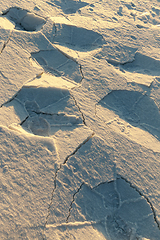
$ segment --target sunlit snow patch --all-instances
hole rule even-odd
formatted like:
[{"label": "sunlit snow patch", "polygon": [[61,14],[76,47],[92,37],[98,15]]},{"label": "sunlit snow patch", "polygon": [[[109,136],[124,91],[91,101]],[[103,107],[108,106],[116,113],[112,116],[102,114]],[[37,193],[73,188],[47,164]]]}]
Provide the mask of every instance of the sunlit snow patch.
[{"label": "sunlit snow patch", "polygon": [[15,28],[19,30],[33,31],[40,30],[42,27],[46,22],[46,20],[42,17],[23,9],[15,7],[14,7],[12,8],[11,8],[6,12],[3,14],[5,18],[7,17],[11,22],[11,23],[15,24]]},{"label": "sunlit snow patch", "polygon": [[11,34],[11,30],[15,28],[15,24],[8,20],[6,17],[0,16],[0,53],[1,53],[10,36]]},{"label": "sunlit snow patch", "polygon": [[[88,186],[84,184],[79,191],[75,196],[73,201],[69,219],[70,224],[76,222],[83,222],[81,221],[91,222],[94,228],[96,228],[103,233],[106,239],[117,240],[133,240],[146,238],[149,239],[156,240],[160,238],[160,232],[157,225],[150,205],[144,197],[138,192],[127,182],[121,178],[119,178],[114,181],[103,183],[92,189]],[[76,237],[76,231],[75,234]]]},{"label": "sunlit snow patch", "polygon": [[155,150],[159,152],[160,142],[159,144],[160,138],[160,115],[159,110],[154,101],[146,95],[136,91],[119,90],[115,90],[110,93],[102,99],[96,107],[97,115],[99,117],[110,127],[116,131],[120,132],[126,136],[147,147]]},{"label": "sunlit snow patch", "polygon": [[8,20],[10,19],[5,18],[7,17],[1,16],[0,19],[0,28],[7,29],[14,29],[15,28],[15,24],[12,22]]}]

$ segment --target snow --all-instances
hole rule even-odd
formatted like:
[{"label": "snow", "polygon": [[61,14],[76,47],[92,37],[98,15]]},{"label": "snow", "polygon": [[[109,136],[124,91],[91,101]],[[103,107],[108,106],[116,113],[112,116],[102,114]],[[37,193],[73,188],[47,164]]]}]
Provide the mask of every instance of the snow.
[{"label": "snow", "polygon": [[0,233],[1,239],[73,239],[80,240],[84,239],[113,240],[160,240],[160,105],[160,57],[159,53],[160,35],[160,0],[133,1],[127,0],[103,1],[87,0],[83,1],[73,0],[37,0],[29,1],[9,0],[0,2],[0,79],[1,83],[0,98],[0,142],[1,164],[0,172],[1,198],[1,207]]},{"label": "snow", "polygon": [[42,27],[43,24],[45,24],[45,19],[39,16],[34,14],[35,13],[30,13],[23,9],[17,8],[12,8],[7,12],[6,17],[12,21],[17,25],[16,27],[17,29],[21,29],[21,28],[27,31],[34,31],[40,29],[40,25]]}]

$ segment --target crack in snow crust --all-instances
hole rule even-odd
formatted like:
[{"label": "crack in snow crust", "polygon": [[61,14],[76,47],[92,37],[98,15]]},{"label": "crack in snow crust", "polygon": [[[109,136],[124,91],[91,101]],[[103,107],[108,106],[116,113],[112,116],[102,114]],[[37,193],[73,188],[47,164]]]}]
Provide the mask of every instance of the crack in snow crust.
[{"label": "crack in snow crust", "polygon": [[[70,157],[72,156],[85,144],[94,136],[94,133],[90,136],[82,143],[75,149],[75,151],[68,156],[66,158],[62,166],[62,164],[61,164],[59,168],[57,170],[55,174],[54,186],[51,197],[51,201],[48,208],[48,214],[46,218],[46,221],[44,227],[44,232],[48,221],[48,219],[50,214],[49,210],[50,212],[50,208],[53,203],[53,198],[56,187],[56,180],[58,172],[60,171],[63,165],[65,165]],[[43,231],[43,235],[44,237],[44,233]],[[45,239],[45,237],[42,238]]]},{"label": "crack in snow crust", "polygon": [[[88,187],[84,182],[82,183],[74,194],[68,211],[68,215],[64,224],[69,233],[69,226],[90,225],[97,227],[97,223],[101,223],[102,219],[96,220],[89,219],[83,222],[70,222],[70,218],[73,218],[73,212],[78,201],[78,197],[84,189],[87,186],[90,191],[96,192],[97,196],[101,197],[103,201],[106,205],[109,204],[109,215],[105,218],[105,228],[107,236],[112,240],[121,239],[132,240],[140,238],[134,229],[134,224],[127,225],[120,215],[120,217],[115,214],[115,211],[119,211],[122,206],[137,201],[144,199],[149,204],[151,211],[147,216],[142,217],[142,221],[153,215],[154,221],[160,230],[159,223],[157,219],[155,210],[150,200],[137,189],[126,179],[120,176],[115,180],[113,181],[115,193],[110,195],[111,199],[108,203],[103,194],[103,190],[99,190],[103,184],[110,184],[111,182],[100,183],[99,185],[93,188]],[[1,105],[1,108],[6,105],[15,101],[19,101],[24,107],[28,115],[18,124],[22,127],[30,129],[33,134],[43,136],[49,136],[50,125],[47,119],[52,117],[55,122],[63,121],[59,125],[52,123],[58,127],[63,125],[68,126],[68,122],[72,124],[72,120],[77,123],[80,119],[72,115],[68,115],[64,113],[51,113],[43,110],[51,105],[40,107],[34,99],[28,99],[24,101],[17,96],[24,90],[25,86],[24,86],[10,99]],[[45,50],[41,49],[37,52],[31,52],[31,58],[33,59],[44,68],[44,72],[48,72],[57,77],[61,77],[65,80],[71,83],[76,83],[72,88],[81,87],[76,84],[81,84],[84,77],[82,69],[82,65],[78,63],[75,59],[59,49],[55,47],[53,50]],[[50,43],[56,43],[67,46],[67,47],[83,51],[87,48],[90,49],[101,47],[105,50],[105,46],[103,36],[96,32],[87,29],[65,24],[54,23],[55,31],[55,35]],[[128,72],[133,73],[139,73],[144,75],[159,76],[159,61],[138,52],[134,53],[138,49],[133,48],[128,50],[134,52],[128,57],[132,58],[134,54],[134,59],[125,62],[121,61],[111,60],[105,59],[116,68],[117,66],[124,73]],[[15,24],[15,29],[21,31],[38,31],[42,30],[42,35],[46,24],[48,19],[24,9],[14,7],[5,11],[1,17],[8,19]],[[141,124],[141,118],[135,113],[131,116],[131,111],[129,108],[129,113],[125,113],[127,107],[122,105],[122,109],[119,110],[117,106],[113,106],[115,102],[111,100],[111,105],[105,102],[105,97],[95,104],[95,115],[101,119],[97,112],[97,105],[105,104],[118,114],[134,124],[140,123],[143,128],[159,139],[159,135],[156,136],[159,123],[159,121],[152,126],[150,123],[152,119],[147,118],[149,122]],[[118,178],[130,185],[131,188],[137,190],[135,191],[141,196],[135,201],[133,199],[125,200],[121,204],[120,194],[117,189]],[[79,149],[89,141],[93,137],[95,133],[93,133],[81,143],[78,146],[73,152],[66,157],[64,161],[55,172],[54,183],[54,187],[51,196],[51,200],[48,209],[48,213],[43,231],[43,237],[47,225],[51,206],[53,202],[54,193],[57,186],[56,182],[58,173],[67,162],[70,157],[77,153]],[[80,9],[88,5],[88,3],[73,1],[73,9],[70,3],[55,1],[55,3],[47,2],[49,5],[56,6],[60,6],[65,14],[72,14],[78,11],[80,13]],[[87,126],[84,113],[75,97],[71,94],[70,94],[81,116],[83,125]],[[153,25],[158,23],[151,18],[149,19],[147,14],[137,16],[139,20],[145,23],[150,21]],[[142,94],[143,95],[138,97],[132,107],[133,112],[140,101],[148,95]],[[13,31],[12,29],[8,38],[1,48],[0,54],[2,54],[5,48],[9,42]],[[123,8],[120,6],[117,12],[118,16],[123,16]],[[132,3],[125,6],[129,9],[128,10],[134,9],[137,7]],[[101,52],[94,56],[99,59],[103,59],[103,53]],[[56,62],[59,56],[60,59],[58,67],[53,61],[56,55]],[[110,96],[113,93],[115,99],[117,99],[116,90],[106,96]],[[159,10],[152,8],[152,11],[159,16]],[[141,29],[146,27],[140,24],[136,24],[137,28]],[[116,101],[123,102],[120,95]],[[86,34],[87,35],[86,39],[80,37]],[[53,52],[56,53],[54,57],[53,56],[49,57],[49,54],[54,55]],[[155,110],[155,106],[152,104],[151,108]],[[121,94],[125,96],[125,90]],[[150,88],[153,82],[150,83]],[[93,4],[89,6],[94,7]],[[85,214],[90,217],[88,213]],[[143,64],[142,60],[145,60]],[[118,214],[123,214],[123,212]]]},{"label": "crack in snow crust", "polygon": [[[89,224],[96,228],[96,224],[100,224],[105,220],[105,225],[106,237],[110,239],[120,239],[125,240],[141,239],[140,236],[141,232],[138,228],[139,221],[145,222],[145,220],[153,215],[152,222],[156,222],[158,228],[153,231],[156,231],[160,227],[152,204],[147,197],[140,193],[141,192],[124,178],[118,175],[115,181],[108,182],[104,182],[99,184],[93,188],[91,188],[84,183],[83,182],[74,194],[72,202],[71,202],[68,215],[66,219],[66,227],[69,231],[68,227],[72,226],[73,228],[82,224]],[[142,213],[141,220],[137,220],[139,213],[137,211],[137,215],[132,221],[132,216],[128,217],[128,209],[125,210],[125,205],[133,205],[133,209],[137,207],[141,200],[146,207],[148,202],[150,209],[147,206],[146,211],[147,216],[143,216],[144,213]],[[94,193],[98,196],[102,197],[104,204],[104,210],[96,208],[97,214],[93,213],[89,214],[86,208],[92,208],[92,203],[94,208],[97,204],[97,208],[100,203],[98,200],[94,199]],[[86,215],[84,222],[79,222],[78,215],[81,210],[84,216]],[[93,192],[93,201],[90,195],[90,201],[88,202],[84,200],[85,195],[87,199],[90,191]],[[158,230],[156,234],[152,233],[149,237],[155,239],[157,239],[159,231]],[[80,205],[79,211],[77,212],[77,205]],[[142,211],[141,206],[138,211],[140,211]],[[94,218],[94,214],[98,217],[98,218]],[[106,191],[105,189],[103,186],[106,186]],[[121,211],[121,207],[124,209]],[[105,208],[108,208],[107,212]],[[128,218],[127,222],[125,218]],[[55,226],[57,229],[58,225]],[[101,217],[99,219],[98,215]],[[86,207],[83,206],[86,204]],[[137,224],[134,223],[137,221]]]}]

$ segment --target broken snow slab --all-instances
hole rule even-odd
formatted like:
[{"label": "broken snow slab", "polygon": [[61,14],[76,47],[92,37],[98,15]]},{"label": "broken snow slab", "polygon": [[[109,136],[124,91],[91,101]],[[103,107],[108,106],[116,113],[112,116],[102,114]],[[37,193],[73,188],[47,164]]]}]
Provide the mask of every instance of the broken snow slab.
[{"label": "broken snow slab", "polygon": [[108,62],[112,64],[118,65],[119,64],[123,64],[128,62],[132,62],[134,60],[135,54],[137,50],[137,48],[130,47],[126,45],[112,43],[112,45],[110,44],[104,44],[102,47],[101,51],[100,51],[94,56],[99,59],[104,59]]},{"label": "broken snow slab", "polygon": [[[45,88],[49,87],[54,88],[62,89],[62,92],[64,89],[64,91],[68,89],[68,93],[65,96],[68,94],[69,96],[69,90],[76,87],[78,85],[74,82],[68,81],[68,79],[65,79],[61,77],[57,77],[50,74],[44,73],[25,83],[24,86],[26,88],[41,88],[39,87]],[[49,99],[48,101],[50,101]]]},{"label": "broken snow slab", "polygon": [[115,157],[116,169],[117,173],[131,183],[131,185],[141,193],[153,207],[153,211],[157,225],[159,225],[160,219],[160,210],[159,212],[160,206],[159,186],[160,180],[159,176],[160,160],[160,153],[146,148],[141,145],[135,143],[130,141],[126,141],[124,138],[119,136],[116,140],[115,147],[117,152]]},{"label": "broken snow slab", "polygon": [[12,98],[23,85],[23,84],[37,75],[38,75],[44,70],[33,67],[30,63],[29,60],[30,55],[20,47],[13,41],[10,38],[10,40],[4,49],[2,55],[1,53],[0,72],[1,81],[0,102],[0,106]]},{"label": "broken snow slab", "polygon": [[[109,136],[103,136],[104,140],[106,138],[106,143],[103,139],[98,140],[97,138],[93,137],[83,145],[78,150],[74,155],[68,158],[65,165],[61,167],[57,174],[56,188],[54,190],[53,204],[50,209],[50,215],[48,219],[48,224],[58,225],[67,221],[69,214],[67,215],[66,208],[71,209],[68,199],[74,198],[75,194],[80,191],[83,184],[87,184],[92,188],[104,182],[113,180],[116,173],[129,181],[132,186],[144,197],[153,209],[153,214],[157,220],[157,226],[160,214],[159,211],[159,164],[160,154],[140,145],[134,141],[128,140],[121,135],[119,135],[111,131]],[[97,144],[94,148],[94,138]],[[74,181],[75,186],[71,187]],[[109,173],[113,173],[113,175],[108,175]],[[110,180],[104,180],[110,177]],[[83,149],[85,153],[81,153]],[[64,192],[64,196],[60,193]],[[94,151],[93,157],[91,156]]]},{"label": "broken snow slab", "polygon": [[15,7],[11,7],[13,8],[8,9],[8,11],[5,11],[7,12],[2,15],[10,21],[10,22],[15,24],[15,29],[29,31],[36,31],[41,29],[42,27],[46,22],[46,20],[42,17],[36,14],[32,13],[27,10]]},{"label": "broken snow slab", "polygon": [[153,57],[150,57],[138,52],[135,55],[135,59],[131,62],[129,64],[129,62],[119,66],[120,70],[126,74],[127,78],[130,78],[132,82],[136,82],[141,84],[146,85],[149,87],[155,78],[156,77],[160,76],[160,69],[159,71],[160,65],[160,60]]},{"label": "broken snow slab", "polygon": [[[20,102],[24,105],[24,107],[28,112],[28,114],[33,115],[33,113],[40,113],[40,111],[47,114],[57,113],[66,109],[64,108],[67,106],[76,109],[73,106],[73,102],[71,105],[67,104],[67,101],[71,98],[69,90],[74,87],[76,85],[59,77],[53,77],[52,75],[46,74],[42,74],[42,75],[25,84],[21,90],[17,93],[14,99]],[[34,101],[34,104],[28,104],[32,102],[33,103]],[[66,106],[65,105],[65,100],[67,105]],[[79,113],[78,109],[77,112]],[[75,106],[75,102],[74,105]]]},{"label": "broken snow slab", "polygon": [[105,122],[107,126],[113,130],[142,145],[159,153],[160,149],[160,114],[157,106],[153,100],[148,96],[140,92],[136,91],[116,90],[111,92],[100,101],[96,106],[96,112],[97,116]]},{"label": "broken snow slab", "polygon": [[136,51],[139,49],[123,45],[111,46],[109,44],[103,46],[101,51],[95,54],[95,57],[99,59],[104,59],[109,63],[113,65],[119,72],[119,74],[125,77],[126,77],[127,82],[134,82],[136,83],[145,85],[149,87],[152,82],[154,77],[159,75],[160,74],[159,67],[160,64],[158,58],[157,60],[151,57],[149,57],[139,52]]},{"label": "broken snow slab", "polygon": [[35,53],[35,52],[31,54],[33,60],[37,61],[39,65],[43,67],[45,71],[51,73],[56,76],[60,76],[62,77],[78,83],[81,82],[82,78],[82,74],[80,69],[80,65],[75,61],[68,56],[67,56],[62,52],[55,48],[53,48],[49,50],[42,50],[38,52]]},{"label": "broken snow slab", "polygon": [[[66,228],[68,228],[69,233],[73,234],[72,233],[71,225],[74,230],[74,223],[75,225],[75,231],[79,224],[79,228],[86,232],[85,225],[89,224],[99,231],[104,235],[105,239],[139,239],[144,238],[157,240],[160,236],[160,232],[154,218],[154,214],[152,210],[152,206],[148,202],[146,198],[144,197],[137,191],[127,182],[122,178],[117,178],[116,180],[99,184],[99,185],[91,189],[87,184],[83,184],[80,190],[74,196],[73,202],[71,203],[70,214],[68,218],[68,227],[66,223]],[[83,223],[84,225],[84,230],[83,227]]]},{"label": "broken snow slab", "polygon": [[100,183],[105,181],[109,181],[114,179],[115,168],[113,160],[112,150],[103,140],[96,136],[92,137],[85,142],[67,159],[65,164],[61,166],[61,168],[57,171],[56,182],[56,187],[54,190],[52,203],[50,208],[50,212],[49,216],[47,220],[47,225],[53,224],[54,225],[64,223],[68,220],[70,205],[73,200],[75,195],[80,189],[83,183],[85,183],[92,187],[94,187]]},{"label": "broken snow slab", "polygon": [[2,239],[38,239],[42,238],[42,233],[46,215],[47,215],[47,208],[50,201],[51,193],[54,183],[55,164],[57,157],[54,140],[47,138],[36,137],[8,130],[7,128],[0,126],[0,139],[1,165],[0,172],[1,184],[1,219],[0,226],[1,224],[0,234]]},{"label": "broken snow slab", "polygon": [[0,41],[0,53],[1,53],[5,45],[5,42],[1,40]]},{"label": "broken snow slab", "polygon": [[47,50],[54,49],[53,45],[50,42],[46,37],[45,35],[40,32],[42,31],[34,32],[25,31],[13,30],[11,39],[20,47],[26,51],[31,54],[33,52],[37,52],[41,50]]},{"label": "broken snow slab", "polygon": [[0,110],[1,120],[1,124],[6,125],[10,130],[15,130],[24,134],[29,134],[37,136],[48,137],[56,140],[56,148],[60,163],[63,163],[68,155],[69,155],[84,141],[92,134],[92,131],[84,125],[82,114],[80,113],[78,108],[74,99],[70,94],[69,89],[75,85],[60,78],[55,77],[45,74],[42,75],[42,76],[30,82],[22,88],[10,102],[2,106]]},{"label": "broken snow slab", "polygon": [[83,77],[81,72],[80,65],[71,57],[65,53],[61,50],[59,50],[53,46],[49,40],[47,39],[45,35],[40,32],[24,32],[14,31],[12,34],[12,38],[15,43],[26,51],[30,54],[30,59],[31,65],[36,67],[39,68],[43,68],[43,72],[44,71],[48,72],[56,76],[60,76],[66,78],[70,80],[78,83],[81,82],[82,78]]},{"label": "broken snow slab", "polygon": [[151,90],[150,97],[153,98],[157,105],[160,110],[160,78],[157,77],[153,82],[151,86]]},{"label": "broken snow slab", "polygon": [[159,71],[160,63],[159,59],[155,59],[154,57],[150,57],[143,54],[139,52],[137,52],[133,61],[131,62],[127,62],[123,64],[118,64],[112,63],[117,69],[121,71],[122,75],[125,75],[127,80],[127,82],[135,82],[139,84],[145,85],[149,87],[155,78],[156,76],[157,78],[160,74],[160,69]]},{"label": "broken snow slab", "polygon": [[41,31],[51,43],[53,43],[55,35],[56,35],[56,29],[55,25],[54,20],[51,16],[49,19],[48,17],[45,24],[44,24],[42,29],[41,30]]},{"label": "broken snow slab", "polygon": [[160,73],[159,66],[160,68],[160,62],[159,60],[152,57],[147,56],[139,52],[137,52],[133,61],[123,64],[122,68],[126,71],[131,72],[132,74],[132,72],[144,74],[152,76],[158,76]]},{"label": "broken snow slab", "polygon": [[126,88],[127,84],[126,78],[121,74],[119,74],[119,71],[116,71],[115,68],[106,61],[103,59],[99,59],[92,57],[88,55],[84,58],[79,59],[82,69],[82,70],[84,77],[82,83],[82,87],[89,91],[88,92],[97,96],[101,99],[102,98],[113,89],[121,89]]}]

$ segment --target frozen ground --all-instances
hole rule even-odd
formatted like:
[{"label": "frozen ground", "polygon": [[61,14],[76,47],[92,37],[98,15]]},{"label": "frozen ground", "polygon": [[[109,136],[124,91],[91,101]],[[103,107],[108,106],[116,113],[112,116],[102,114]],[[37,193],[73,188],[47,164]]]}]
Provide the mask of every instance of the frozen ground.
[{"label": "frozen ground", "polygon": [[135,0],[80,1],[66,0],[38,0],[30,1],[9,0],[0,2],[0,79],[1,83],[0,98],[0,151],[1,155],[0,182],[1,188],[0,203],[0,239],[10,239],[77,240],[160,240],[160,52],[160,0],[154,0],[139,1]]}]

